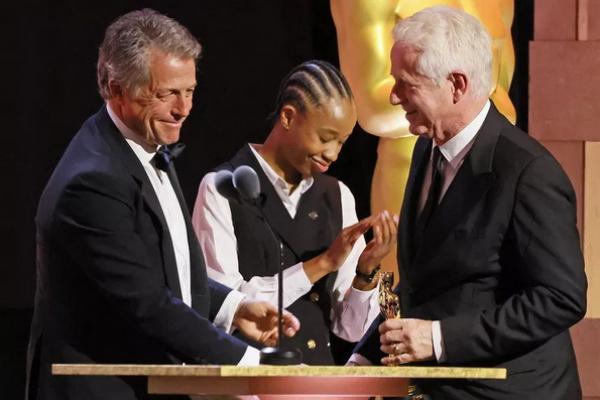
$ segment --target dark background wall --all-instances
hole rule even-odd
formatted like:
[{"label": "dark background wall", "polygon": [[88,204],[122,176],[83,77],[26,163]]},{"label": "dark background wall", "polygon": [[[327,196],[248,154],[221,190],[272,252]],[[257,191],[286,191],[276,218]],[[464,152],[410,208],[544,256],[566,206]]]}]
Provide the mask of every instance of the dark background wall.
[{"label": "dark background wall", "polygon": [[[2,82],[0,100],[3,154],[0,158],[2,187],[0,212],[2,257],[0,263],[0,399],[22,399],[25,352],[35,286],[35,236],[34,215],[40,193],[67,143],[85,119],[102,105],[95,83],[95,61],[105,28],[117,16],[134,9],[151,7],[176,19],[188,27],[203,45],[203,56],[198,66],[198,85],[192,113],[184,127],[181,139],[188,147],[178,162],[178,169],[188,204],[192,206],[200,179],[209,170],[232,155],[245,141],[261,142],[266,134],[266,117],[271,110],[279,81],[292,66],[309,59],[318,58],[338,64],[335,32],[327,0],[223,0],[117,1],[99,2],[26,0],[2,5]],[[376,138],[363,132],[357,127],[331,172],[348,184],[356,195],[359,215],[368,215],[370,179],[376,156]],[[526,126],[527,88],[527,43],[531,37],[533,0],[516,0],[514,34],[517,56],[517,71],[511,94],[517,107],[520,126]]]}]

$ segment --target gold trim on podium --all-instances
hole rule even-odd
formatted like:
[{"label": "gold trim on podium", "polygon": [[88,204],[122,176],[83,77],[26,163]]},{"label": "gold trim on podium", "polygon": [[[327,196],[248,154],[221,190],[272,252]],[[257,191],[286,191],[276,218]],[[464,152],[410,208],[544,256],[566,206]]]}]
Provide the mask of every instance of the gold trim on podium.
[{"label": "gold trim on podium", "polygon": [[251,367],[207,365],[138,365],[116,364],[52,364],[52,374],[57,375],[127,376],[148,376],[148,393],[161,394],[219,394],[242,395],[280,395],[285,394],[304,395],[383,396],[403,396],[407,394],[409,379],[506,379],[506,369],[499,368],[429,367],[403,366],[259,366]]},{"label": "gold trim on podium", "polygon": [[360,376],[369,377],[439,378],[450,379],[506,379],[506,368],[443,367],[398,366],[394,367],[380,366],[258,366],[252,367],[205,365],[156,365],[134,364],[52,364],[52,371],[53,375],[109,375],[132,376],[190,376],[252,377],[261,376],[281,377],[290,376],[298,376],[307,377],[316,376],[325,377],[329,376],[344,377]]}]

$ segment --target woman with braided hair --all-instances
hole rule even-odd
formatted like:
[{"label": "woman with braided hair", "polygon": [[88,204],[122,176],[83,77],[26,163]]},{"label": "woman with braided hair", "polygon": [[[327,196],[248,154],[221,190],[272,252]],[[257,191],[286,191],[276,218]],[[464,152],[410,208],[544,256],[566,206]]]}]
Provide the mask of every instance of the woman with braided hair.
[{"label": "woman with braided hair", "polygon": [[[306,364],[323,364],[344,363],[346,359],[342,346],[359,340],[378,312],[376,287],[379,264],[394,243],[397,228],[395,218],[385,211],[361,221],[357,220],[354,197],[346,185],[325,173],[335,160],[356,123],[356,110],[351,90],[343,75],[332,64],[314,59],[297,66],[282,80],[271,117],[271,129],[263,145],[247,144],[230,160],[216,169],[234,169],[241,165],[248,165],[257,171],[261,185],[260,202],[267,221],[262,220],[250,206],[227,200],[215,189],[215,172],[208,173],[201,182],[194,210],[193,223],[206,258],[210,277],[251,297],[277,303],[277,273],[280,267],[284,268],[284,307],[293,312],[301,321],[301,328],[292,340],[282,345],[301,349]],[[366,245],[362,235],[371,228],[374,238]],[[266,223],[271,225],[281,243],[275,243]]]}]

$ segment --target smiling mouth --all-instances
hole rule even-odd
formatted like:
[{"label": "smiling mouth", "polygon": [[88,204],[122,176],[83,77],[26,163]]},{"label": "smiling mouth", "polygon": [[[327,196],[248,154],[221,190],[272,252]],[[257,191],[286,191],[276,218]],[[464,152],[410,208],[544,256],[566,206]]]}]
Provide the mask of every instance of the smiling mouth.
[{"label": "smiling mouth", "polygon": [[162,120],[161,122],[164,124],[174,127],[181,127],[183,123],[184,120],[176,121],[168,121]]},{"label": "smiling mouth", "polygon": [[311,159],[312,162],[320,172],[325,172],[328,170],[330,163],[328,163],[321,161],[313,159]]},{"label": "smiling mouth", "polygon": [[165,119],[158,120],[164,124],[171,125],[182,125],[185,120],[185,118],[182,118],[176,121],[172,121]]}]

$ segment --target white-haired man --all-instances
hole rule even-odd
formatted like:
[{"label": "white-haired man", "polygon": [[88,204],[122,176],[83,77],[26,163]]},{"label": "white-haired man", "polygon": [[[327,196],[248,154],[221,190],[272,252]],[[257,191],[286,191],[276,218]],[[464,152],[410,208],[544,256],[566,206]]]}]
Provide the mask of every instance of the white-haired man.
[{"label": "white-haired man", "polygon": [[462,11],[447,7],[435,7],[421,11],[398,23],[394,29],[395,43],[391,52],[391,74],[396,80],[389,101],[404,108],[412,133],[419,136],[414,151],[399,227],[398,259],[401,277],[397,291],[400,296],[403,319],[376,321],[355,350],[350,363],[409,363],[420,362],[467,366],[495,366],[508,368],[507,380],[423,380],[415,382],[421,392],[433,399],[574,399],[582,396],[568,328],[585,315],[587,286],[576,223],[576,200],[571,184],[558,163],[539,143],[509,123],[489,101],[492,53],[489,35],[476,19]]}]

